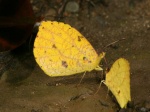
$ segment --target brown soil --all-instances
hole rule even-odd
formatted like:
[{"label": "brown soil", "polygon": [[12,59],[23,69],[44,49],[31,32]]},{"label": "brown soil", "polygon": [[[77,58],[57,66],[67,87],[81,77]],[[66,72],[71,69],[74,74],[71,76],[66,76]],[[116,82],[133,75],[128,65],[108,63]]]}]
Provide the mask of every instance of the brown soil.
[{"label": "brown soil", "polygon": [[[86,37],[96,50],[99,53],[106,50],[106,58],[109,68],[115,60],[121,57],[126,58],[130,62],[131,70],[131,93],[132,101],[126,110],[120,108],[112,94],[108,94],[108,90],[106,86],[102,85],[99,91],[96,95],[92,95],[97,91],[101,78],[101,72],[94,71],[87,73],[79,87],[76,86],[81,78],[83,73],[77,75],[66,77],[62,77],[52,78],[44,74],[44,73],[35,62],[32,50],[28,50],[28,45],[25,44],[19,48],[13,51],[13,59],[11,67],[4,72],[1,77],[0,86],[0,112],[150,112],[150,65],[150,0],[84,0],[75,0],[79,5],[79,11],[72,13],[64,11],[66,10],[61,10],[62,4],[66,1],[60,0],[31,0],[33,5],[36,16],[40,16],[44,17],[44,20],[51,20],[62,21],[69,24],[77,29]],[[122,40],[106,48],[105,48],[108,44],[124,38],[126,40]]]}]

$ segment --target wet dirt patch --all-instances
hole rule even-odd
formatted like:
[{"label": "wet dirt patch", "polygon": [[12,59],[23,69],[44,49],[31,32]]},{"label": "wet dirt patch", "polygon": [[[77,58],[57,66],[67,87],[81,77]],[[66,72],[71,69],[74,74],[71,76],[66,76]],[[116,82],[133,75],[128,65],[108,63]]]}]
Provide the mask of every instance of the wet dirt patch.
[{"label": "wet dirt patch", "polygon": [[[76,28],[86,37],[96,50],[99,53],[106,50],[107,65],[110,67],[114,61],[120,57],[123,57],[129,60],[131,68],[131,97],[133,102],[132,106],[124,111],[137,112],[150,112],[150,68],[150,50],[150,38],[149,40],[150,32],[150,0],[123,0],[125,1],[115,0],[110,1],[104,0],[89,0],[85,1],[75,0],[79,6],[79,10],[76,12],[64,12],[66,11],[59,12],[65,1],[46,0],[31,0],[33,5],[36,16],[44,16],[46,20],[60,20],[71,25]],[[52,78],[45,75],[41,69],[36,64],[33,56],[31,51],[25,50],[24,52],[14,56],[17,61],[13,62],[14,66],[9,69],[7,69],[6,74],[1,74],[4,75],[4,79],[0,84],[0,111],[5,112],[10,112],[11,109],[14,112],[82,112],[114,112],[121,111],[117,103],[114,98],[112,94],[107,94],[107,87],[103,85],[97,94],[93,95],[96,91],[99,85],[101,78],[101,72],[93,71],[87,74],[78,88],[76,86],[79,82],[82,76],[82,73],[78,75],[68,77],[64,77]],[[109,47],[104,47],[111,43],[122,38],[126,38]],[[22,51],[22,48],[19,50]]]}]

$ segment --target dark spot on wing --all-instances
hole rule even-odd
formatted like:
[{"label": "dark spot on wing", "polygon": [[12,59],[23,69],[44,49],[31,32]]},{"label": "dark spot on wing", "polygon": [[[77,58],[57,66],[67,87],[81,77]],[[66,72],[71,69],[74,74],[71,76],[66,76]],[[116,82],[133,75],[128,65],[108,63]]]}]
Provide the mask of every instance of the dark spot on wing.
[{"label": "dark spot on wing", "polygon": [[52,48],[57,48],[55,44],[54,45],[53,43]]},{"label": "dark spot on wing", "polygon": [[92,63],[92,61],[88,61],[88,63]]},{"label": "dark spot on wing", "polygon": [[66,68],[68,67],[68,65],[66,61],[62,61],[62,66]]},{"label": "dark spot on wing", "polygon": [[120,94],[120,90],[119,89],[118,94]]},{"label": "dark spot on wing", "polygon": [[78,36],[78,41],[81,41],[81,38],[85,38],[82,36]]},{"label": "dark spot on wing", "polygon": [[88,58],[84,57],[83,56],[83,60],[86,60]]},{"label": "dark spot on wing", "polygon": [[90,60],[87,59],[89,58],[83,57],[84,62],[92,63],[91,62]]}]

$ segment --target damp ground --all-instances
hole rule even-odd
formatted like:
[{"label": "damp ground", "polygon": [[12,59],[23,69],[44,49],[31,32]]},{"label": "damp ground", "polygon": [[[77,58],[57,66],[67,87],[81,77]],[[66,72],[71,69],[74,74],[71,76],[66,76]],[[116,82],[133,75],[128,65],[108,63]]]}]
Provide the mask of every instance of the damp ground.
[{"label": "damp ground", "polygon": [[[109,92],[107,88],[103,83],[98,93],[94,95],[97,90],[101,80],[105,78],[102,76],[102,72],[95,71],[87,72],[81,84],[77,87],[76,86],[84,73],[77,74],[73,76],[65,77],[59,77],[53,78],[46,75],[45,74],[36,63],[32,52],[31,45],[27,42],[15,50],[10,52],[11,62],[10,66],[2,72],[0,84],[0,112],[73,112],[146,112],[150,112],[150,0],[110,0],[112,1],[104,0],[77,0],[73,2],[65,0],[31,0],[33,7],[36,16],[44,17],[44,20],[50,20],[61,21],[69,24],[77,29],[84,35],[96,50],[99,53],[105,50],[106,54],[107,66],[110,67],[114,61],[121,57],[125,58],[129,61],[131,68],[131,95],[132,101],[126,110],[120,109],[113,95]],[[117,41],[120,40],[120,41],[109,46],[112,43]]]}]

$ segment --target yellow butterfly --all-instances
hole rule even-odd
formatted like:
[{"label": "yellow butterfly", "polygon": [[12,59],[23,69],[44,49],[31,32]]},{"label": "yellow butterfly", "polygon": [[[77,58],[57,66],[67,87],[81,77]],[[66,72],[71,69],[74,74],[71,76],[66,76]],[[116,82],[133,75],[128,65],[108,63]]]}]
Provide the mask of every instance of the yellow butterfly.
[{"label": "yellow butterfly", "polygon": [[98,57],[98,55],[92,46],[83,35],[79,33],[76,29],[72,28],[70,25],[62,23],[63,22],[49,21],[43,21],[40,26],[39,29],[38,33],[35,39],[33,52],[34,52],[35,59],[36,61],[44,72],[48,75],[52,77],[61,76],[66,76],[87,71],[90,71],[94,69],[97,70],[102,70],[102,68],[98,66],[101,60],[104,57],[105,53],[101,53]]},{"label": "yellow butterfly", "polygon": [[127,103],[130,101],[131,101],[130,90],[130,69],[129,64],[127,60],[123,58],[121,58],[116,61],[115,62],[112,66],[110,70],[106,75],[106,79],[105,82],[104,82],[114,95],[116,98],[121,108],[126,108]]}]

